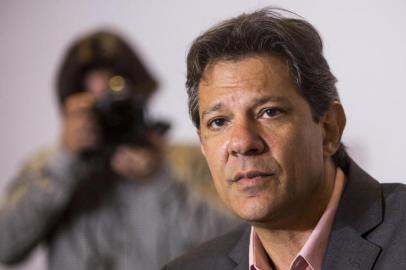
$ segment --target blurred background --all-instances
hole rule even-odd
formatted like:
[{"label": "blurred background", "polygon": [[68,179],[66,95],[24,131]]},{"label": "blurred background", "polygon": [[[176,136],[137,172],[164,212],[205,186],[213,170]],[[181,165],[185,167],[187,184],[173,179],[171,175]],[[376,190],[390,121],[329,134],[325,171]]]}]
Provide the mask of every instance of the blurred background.
[{"label": "blurred background", "polygon": [[[70,1],[40,0],[36,1],[2,0],[0,6],[0,199],[6,186],[23,162],[40,147],[56,144],[58,139],[59,121],[54,86],[55,73],[65,50],[72,40],[85,33],[102,28],[107,28],[116,31],[125,37],[140,53],[161,84],[159,91],[153,98],[150,105],[152,115],[169,120],[172,124],[170,138],[171,142],[185,142],[198,143],[195,131],[188,117],[184,85],[185,77],[185,56],[193,38],[213,24],[222,19],[269,5],[274,5],[292,10],[311,22],[319,31],[324,41],[326,58],[338,80],[338,89],[347,114],[347,125],[343,140],[353,158],[374,177],[383,182],[406,182],[406,178],[402,172],[406,142],[406,129],[404,119],[406,115],[404,80],[406,76],[406,2],[402,0],[317,1],[283,0],[274,1],[214,0],[196,1],[180,0],[164,1],[152,0]],[[38,250],[28,262],[14,269],[45,269],[43,251]]]}]

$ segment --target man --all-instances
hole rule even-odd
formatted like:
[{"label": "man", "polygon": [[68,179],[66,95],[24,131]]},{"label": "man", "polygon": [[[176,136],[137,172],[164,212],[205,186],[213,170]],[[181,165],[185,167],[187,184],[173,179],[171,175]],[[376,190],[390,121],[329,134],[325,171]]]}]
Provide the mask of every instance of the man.
[{"label": "man", "polygon": [[40,154],[31,159],[14,180],[5,202],[0,208],[0,262],[11,265],[23,260],[40,244],[45,244],[48,252],[48,269],[69,270],[123,270],[132,269],[155,270],[173,258],[205,240],[225,231],[233,222],[192,195],[179,181],[175,181],[170,168],[164,162],[164,126],[158,125],[143,115],[148,97],[156,90],[157,83],[138,56],[123,39],[111,32],[99,31],[83,37],[75,41],[65,56],[58,77],[58,93],[62,114],[62,127],[60,143],[51,153]]},{"label": "man", "polygon": [[208,162],[217,191],[228,207],[248,224],[226,235],[209,242],[187,255],[179,258],[166,266],[167,270],[240,269],[249,270],[287,269],[406,269],[406,187],[401,184],[380,184],[369,176],[349,158],[341,142],[346,119],[335,85],[336,80],[323,56],[321,39],[314,27],[302,19],[282,15],[282,10],[264,9],[227,20],[212,28],[196,39],[192,45],[187,58],[187,83],[190,113],[199,135],[202,151]]}]

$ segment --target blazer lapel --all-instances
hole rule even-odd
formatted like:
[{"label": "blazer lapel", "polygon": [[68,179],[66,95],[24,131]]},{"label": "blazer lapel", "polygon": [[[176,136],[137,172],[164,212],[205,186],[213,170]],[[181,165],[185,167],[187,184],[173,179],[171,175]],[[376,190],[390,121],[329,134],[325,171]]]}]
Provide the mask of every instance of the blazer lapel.
[{"label": "blazer lapel", "polygon": [[372,268],[381,250],[381,248],[365,238],[367,234],[380,224],[383,218],[382,208],[383,206],[381,190],[379,183],[373,179],[353,162],[351,162],[350,169],[346,179],[347,183],[338,208],[323,264],[323,269],[334,270],[348,269],[349,270],[368,270]]},{"label": "blazer lapel", "polygon": [[248,256],[249,248],[249,243],[250,231],[251,227],[247,226],[237,244],[231,251],[228,256],[236,263],[236,267],[232,269],[235,270],[245,270],[249,269],[249,260]]}]

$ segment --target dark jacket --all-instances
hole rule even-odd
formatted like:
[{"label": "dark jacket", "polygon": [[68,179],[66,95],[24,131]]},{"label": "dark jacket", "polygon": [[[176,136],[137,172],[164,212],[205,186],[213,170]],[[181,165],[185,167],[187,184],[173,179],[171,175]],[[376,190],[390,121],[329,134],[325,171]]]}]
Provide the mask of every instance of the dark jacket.
[{"label": "dark jacket", "polygon": [[[348,174],[346,176],[346,185],[335,218],[322,269],[335,270],[361,270],[378,269],[397,270],[406,269],[406,186],[402,184],[380,184],[355,164],[351,162]],[[250,226],[247,224],[230,233],[206,243],[194,251],[175,260],[162,269],[166,270],[248,270],[248,254]]]}]

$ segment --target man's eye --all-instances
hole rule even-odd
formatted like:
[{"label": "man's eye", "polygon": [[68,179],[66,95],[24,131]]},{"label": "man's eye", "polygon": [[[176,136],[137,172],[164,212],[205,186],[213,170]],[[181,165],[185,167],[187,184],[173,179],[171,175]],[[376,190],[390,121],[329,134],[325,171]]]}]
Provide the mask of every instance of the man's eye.
[{"label": "man's eye", "polygon": [[219,128],[225,125],[226,120],[222,118],[218,118],[216,119],[215,119],[209,122],[208,125],[211,128],[215,128],[213,129]]},{"label": "man's eye", "polygon": [[270,108],[263,110],[263,112],[261,113],[261,117],[269,118],[273,118],[281,114],[282,112],[282,110],[278,108]]}]

